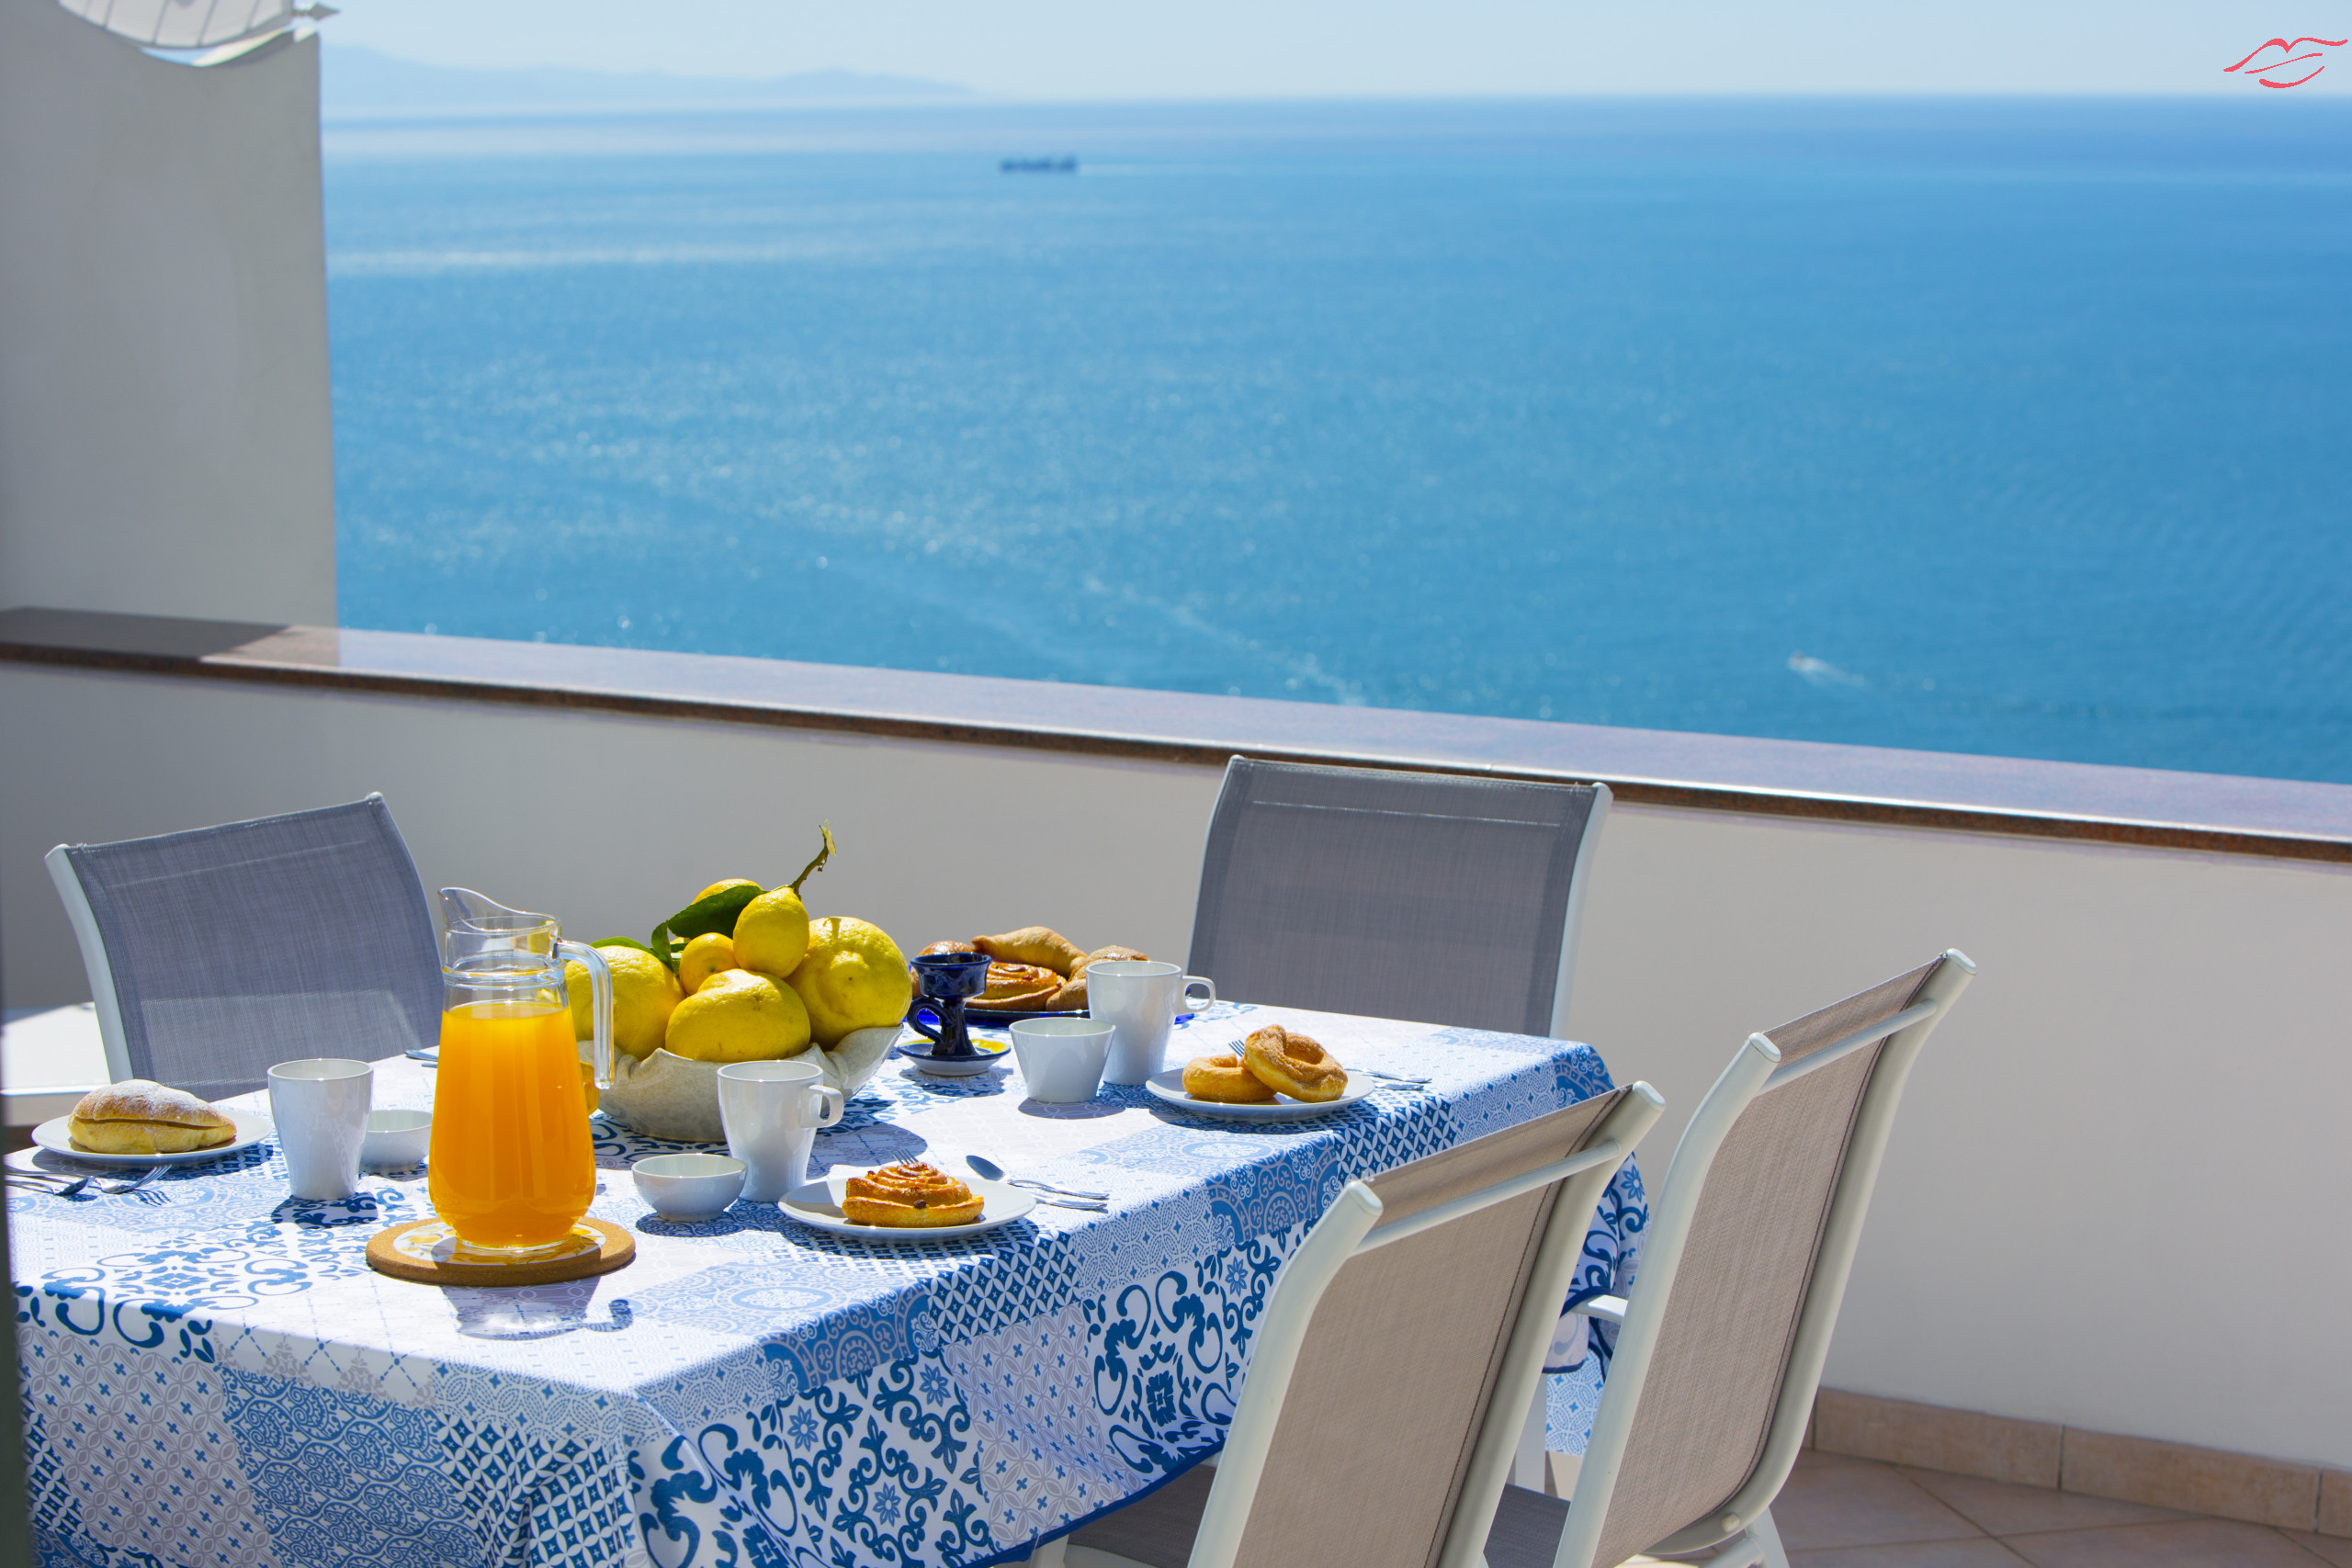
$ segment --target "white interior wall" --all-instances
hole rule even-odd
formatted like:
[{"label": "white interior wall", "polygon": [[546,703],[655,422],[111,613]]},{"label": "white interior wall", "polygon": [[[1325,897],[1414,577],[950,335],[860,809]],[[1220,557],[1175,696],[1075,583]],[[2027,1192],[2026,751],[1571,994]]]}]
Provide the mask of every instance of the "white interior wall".
[{"label": "white interior wall", "polygon": [[158,61],[47,0],[0,0],[0,607],[28,604],[251,621],[335,623],[332,456],[317,112],[317,39],[304,40],[248,62],[202,69]]},{"label": "white interior wall", "polygon": [[[1744,1036],[1960,945],[1983,976],[1931,1043],[1907,1095],[1828,1369],[1832,1387],[2352,1468],[2352,1360],[2342,1353],[2341,1310],[2352,1289],[2342,1209],[2352,1186],[2352,1057],[2332,986],[2352,944],[2352,868],[1624,807],[1612,814],[1595,869],[1571,1032],[1598,1044],[1620,1078],[1649,1077],[1672,1106],[1642,1157],[1655,1180],[1690,1110]],[[460,880],[510,902],[560,912],[575,935],[638,934],[710,879],[794,874],[829,817],[842,853],[808,890],[816,911],[866,915],[908,944],[1033,921],[1181,955],[1217,770],[570,713],[8,667],[1,669],[0,914],[10,1005],[82,999],[83,973],[39,856],[60,840],[104,840],[385,793],[431,886]]]}]

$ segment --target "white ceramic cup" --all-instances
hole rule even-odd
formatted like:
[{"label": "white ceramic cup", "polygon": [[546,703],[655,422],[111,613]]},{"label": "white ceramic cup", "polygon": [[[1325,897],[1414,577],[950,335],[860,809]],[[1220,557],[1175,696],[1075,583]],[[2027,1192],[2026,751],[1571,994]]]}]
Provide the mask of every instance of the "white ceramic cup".
[{"label": "white ceramic cup", "polygon": [[1092,1100],[1100,1089],[1114,1032],[1112,1022],[1091,1018],[1047,1018],[1018,1021],[1012,1025],[1012,1047],[1028,1098],[1045,1103],[1079,1103]]},{"label": "white ceramic cup", "polygon": [[[1091,1019],[1111,1021],[1114,1029],[1104,1076],[1111,1084],[1138,1085],[1164,1067],[1169,1033],[1179,1010],[1203,1011],[1216,1001],[1215,985],[1204,977],[1184,975],[1177,964],[1157,961],[1102,960],[1089,965],[1086,971]],[[1204,988],[1206,996],[1194,998],[1193,988]]]},{"label": "white ceramic cup", "polygon": [[803,1058],[732,1063],[721,1066],[717,1074],[719,1108],[729,1153],[746,1168],[742,1197],[752,1201],[776,1202],[792,1188],[806,1184],[815,1130],[839,1122],[845,1108],[842,1091],[824,1083],[822,1067]]},{"label": "white ceramic cup", "polygon": [[366,1137],[372,1091],[372,1069],[367,1062],[335,1058],[312,1058],[282,1063],[268,1068],[267,1078],[272,1119],[287,1163],[292,1196],[307,1201],[336,1201],[357,1192],[361,1148]]}]

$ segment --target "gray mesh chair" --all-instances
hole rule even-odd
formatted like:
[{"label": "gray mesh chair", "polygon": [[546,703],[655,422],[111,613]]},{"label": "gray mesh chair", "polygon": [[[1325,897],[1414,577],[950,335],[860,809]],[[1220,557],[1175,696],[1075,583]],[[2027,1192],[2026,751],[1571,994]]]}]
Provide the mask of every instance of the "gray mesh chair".
[{"label": "gray mesh chair", "polygon": [[1635,1084],[1347,1187],[1288,1262],[1269,1298],[1244,1385],[1216,1468],[1203,1467],[1035,1551],[1030,1562],[1075,1568],[1476,1568],[1557,1314],[1600,1194],[1663,1105],[1647,1084]]},{"label": "gray mesh chair", "polygon": [[1575,1309],[1622,1325],[1591,1438],[1568,1502],[1510,1486],[1501,1501],[1487,1553],[1492,1568],[1611,1568],[1641,1552],[1684,1554],[1722,1546],[1703,1561],[1714,1568],[1788,1568],[1770,1509],[1800,1449],[1888,1134],[1908,1075],[1925,1041],[1975,974],[1965,956],[1950,951],[1936,962],[1746,1043],[1692,1117],[1653,1207],[1638,1278],[1628,1299],[1600,1297]]},{"label": "gray mesh chair", "polygon": [[1394,771],[1283,764],[1236,757],[1230,761],[1207,835],[1187,970],[1214,978],[1222,996],[1250,1002],[1381,1016],[1538,1035],[1557,1035],[1565,1028],[1587,870],[1611,798],[1606,785],[1546,784]]},{"label": "gray mesh chair", "polygon": [[325,1055],[376,1059],[435,1042],[443,993],[435,936],[415,866],[380,795],[353,804],[118,843],[55,847],[46,860],[82,949],[112,1078],[150,1077],[213,1100],[263,1087],[268,1066],[279,1061]]}]

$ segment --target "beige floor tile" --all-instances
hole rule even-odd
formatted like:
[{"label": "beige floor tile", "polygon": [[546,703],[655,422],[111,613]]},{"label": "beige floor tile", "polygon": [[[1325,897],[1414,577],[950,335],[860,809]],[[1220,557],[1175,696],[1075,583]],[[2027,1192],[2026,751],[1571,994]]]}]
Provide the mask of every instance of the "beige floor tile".
[{"label": "beige floor tile", "polygon": [[2121,1502],[1939,1472],[1904,1468],[1901,1473],[1990,1535],[1998,1536],[2184,1519],[2194,1516],[2146,1505]]},{"label": "beige floor tile", "polygon": [[2352,1568],[2352,1539],[2292,1531],[2280,1531],[2285,1535],[2324,1562],[2343,1568]]},{"label": "beige floor tile", "polygon": [[2007,1537],[2004,1543],[2037,1568],[2314,1568],[2315,1558],[2276,1531],[2261,1527],[2220,1520],[2198,1520]]},{"label": "beige floor tile", "polygon": [[1794,1466],[1794,1472],[1813,1470],[1877,1465],[1880,1461],[1826,1452],[1819,1450],[1808,1449],[1801,1450]]},{"label": "beige floor tile", "polygon": [[1889,1466],[1869,1464],[1814,1468],[1794,1472],[1771,1509],[1791,1551],[1978,1538],[1984,1533]]},{"label": "beige floor tile", "polygon": [[2023,1561],[1994,1540],[1972,1540],[1864,1546],[1823,1551],[1790,1552],[1791,1568],[2027,1568]]}]

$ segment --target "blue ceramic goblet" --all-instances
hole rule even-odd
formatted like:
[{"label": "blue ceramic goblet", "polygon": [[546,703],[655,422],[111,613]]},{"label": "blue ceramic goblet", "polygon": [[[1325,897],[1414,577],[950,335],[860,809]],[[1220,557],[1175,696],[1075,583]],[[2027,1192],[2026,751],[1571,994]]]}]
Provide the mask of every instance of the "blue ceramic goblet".
[{"label": "blue ceramic goblet", "polygon": [[[989,958],[980,953],[924,954],[913,960],[919,993],[905,1021],[918,1034],[933,1043],[930,1055],[935,1057],[969,1059],[978,1055],[970,1042],[965,1014],[967,999],[986,990]],[[936,1021],[936,1029],[923,1021],[927,1014]]]}]

